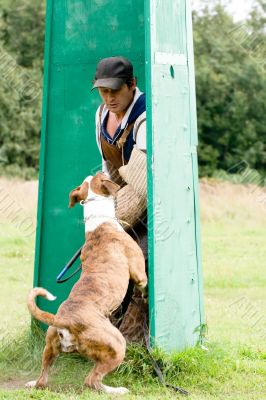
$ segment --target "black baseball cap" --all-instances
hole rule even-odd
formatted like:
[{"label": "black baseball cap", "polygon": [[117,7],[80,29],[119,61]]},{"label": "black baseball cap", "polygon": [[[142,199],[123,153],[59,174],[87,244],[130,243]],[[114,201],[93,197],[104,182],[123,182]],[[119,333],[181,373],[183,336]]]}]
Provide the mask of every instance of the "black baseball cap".
[{"label": "black baseball cap", "polygon": [[111,57],[102,59],[98,64],[96,68],[95,78],[93,82],[93,86],[92,90],[96,88],[102,87],[109,88],[115,90],[119,89],[127,80],[133,78],[133,66],[129,60],[123,57]]}]

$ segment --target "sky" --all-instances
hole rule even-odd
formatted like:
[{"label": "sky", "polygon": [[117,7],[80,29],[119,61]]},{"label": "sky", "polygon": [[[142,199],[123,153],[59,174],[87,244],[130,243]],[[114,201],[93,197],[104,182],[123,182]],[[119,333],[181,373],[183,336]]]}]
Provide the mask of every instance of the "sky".
[{"label": "sky", "polygon": [[[226,2],[230,4],[226,7],[233,16],[235,20],[236,21],[244,20],[250,10],[252,5],[253,2],[254,4],[254,0],[231,0],[230,2]],[[201,5],[204,4],[202,0],[191,0],[192,6],[194,8],[200,8]]]}]

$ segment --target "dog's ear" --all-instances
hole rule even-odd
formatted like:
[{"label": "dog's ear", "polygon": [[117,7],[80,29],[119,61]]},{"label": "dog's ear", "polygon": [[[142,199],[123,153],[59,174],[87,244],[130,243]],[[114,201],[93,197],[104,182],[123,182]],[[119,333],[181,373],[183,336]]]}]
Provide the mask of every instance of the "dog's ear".
[{"label": "dog's ear", "polygon": [[115,196],[115,195],[120,188],[120,186],[114,182],[110,180],[106,179],[105,178],[102,182],[102,186],[107,190],[108,194]]},{"label": "dog's ear", "polygon": [[70,208],[74,207],[74,206],[78,201],[79,191],[81,187],[82,186],[78,186],[78,187],[72,190],[69,195],[69,203],[68,207]]},{"label": "dog's ear", "polygon": [[76,203],[86,199],[88,194],[88,182],[83,182],[82,185],[79,186],[71,191],[69,195],[69,203],[68,207],[70,208],[74,207]]}]

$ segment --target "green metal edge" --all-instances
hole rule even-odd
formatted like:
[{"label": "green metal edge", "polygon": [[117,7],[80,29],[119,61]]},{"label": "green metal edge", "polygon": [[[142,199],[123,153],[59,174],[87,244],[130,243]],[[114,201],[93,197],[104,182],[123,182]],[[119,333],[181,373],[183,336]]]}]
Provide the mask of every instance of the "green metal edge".
[{"label": "green metal edge", "polygon": [[[190,143],[192,147],[198,145],[197,124],[196,101],[195,75],[194,58],[192,15],[190,0],[186,0],[186,7],[185,11],[186,15],[187,48],[189,79],[189,85],[190,89],[189,91],[190,113],[191,117],[190,120],[190,133],[194,134],[190,138],[191,142]],[[200,321],[201,325],[205,323],[204,311],[203,292],[202,262],[201,245],[200,215],[199,199],[198,176],[197,153],[192,155],[192,162],[194,202],[195,226],[195,235],[196,251],[197,263],[198,285],[199,303]],[[193,123],[191,123],[192,119]]]},{"label": "green metal edge", "polygon": [[196,250],[197,264],[198,286],[199,302],[200,322],[201,327],[205,322],[204,308],[203,289],[202,263],[201,244],[201,239],[200,218],[199,195],[198,182],[195,182],[197,176],[198,176],[197,156],[196,153],[192,159],[193,178],[194,194],[194,198],[195,220],[195,236]]},{"label": "green metal edge", "polygon": [[186,0],[185,17],[186,28],[187,36],[187,43],[186,41],[187,49],[188,68],[189,76],[189,84],[190,88],[189,92],[190,104],[190,121],[193,121],[193,124],[191,124],[191,131],[193,134],[191,142],[191,145],[198,146],[197,124],[196,101],[195,75],[194,58],[193,37],[192,16],[192,12],[190,4],[190,0]]},{"label": "green metal edge", "polygon": [[145,71],[146,93],[147,131],[147,175],[148,197],[147,207],[148,213],[148,246],[149,278],[149,315],[150,327],[149,325],[151,344],[154,345],[154,338],[156,337],[155,324],[155,287],[154,264],[154,224],[153,205],[154,201],[153,184],[153,154],[152,147],[153,149],[152,112],[152,79],[151,56],[151,44],[150,0],[145,0],[145,54]]},{"label": "green metal edge", "polygon": [[42,230],[43,200],[44,193],[43,189],[44,183],[44,174],[45,160],[47,119],[48,109],[48,99],[49,77],[49,64],[51,44],[52,27],[53,5],[53,0],[47,0],[46,7],[45,41],[44,60],[44,70],[43,87],[42,110],[41,136],[40,151],[40,168],[39,177],[38,198],[37,221],[36,235],[35,246],[35,257],[34,272],[33,285],[38,287],[39,279],[39,270],[40,250],[41,234]]}]

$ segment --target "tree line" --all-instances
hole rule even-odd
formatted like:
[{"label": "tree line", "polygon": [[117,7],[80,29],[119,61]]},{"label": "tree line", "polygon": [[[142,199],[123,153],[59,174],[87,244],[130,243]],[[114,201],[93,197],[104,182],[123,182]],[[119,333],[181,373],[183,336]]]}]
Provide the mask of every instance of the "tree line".
[{"label": "tree line", "polygon": [[[207,6],[199,12],[193,12],[193,24],[199,144],[198,152],[200,176],[212,176],[217,170],[234,171],[234,167],[243,162],[251,168],[265,175],[266,157],[265,139],[266,129],[266,84],[265,71],[266,67],[265,16],[266,7],[263,0],[257,0],[247,20],[242,23],[235,22],[218,0],[212,10]],[[41,90],[43,70],[44,37],[45,21],[45,1],[19,0],[0,0],[0,76],[1,80],[0,91],[0,172],[4,173],[23,176],[29,178],[37,176],[39,163],[39,149],[41,118]]]}]

